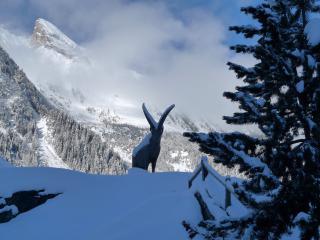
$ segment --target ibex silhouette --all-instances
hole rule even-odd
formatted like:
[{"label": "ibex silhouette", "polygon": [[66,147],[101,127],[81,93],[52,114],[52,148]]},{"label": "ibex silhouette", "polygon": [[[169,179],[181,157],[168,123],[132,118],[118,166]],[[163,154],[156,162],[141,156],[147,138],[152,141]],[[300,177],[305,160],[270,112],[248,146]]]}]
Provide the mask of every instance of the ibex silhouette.
[{"label": "ibex silhouette", "polygon": [[164,112],[160,118],[158,124],[151,115],[143,102],[142,108],[145,116],[150,126],[150,133],[144,137],[144,138],[140,143],[133,151],[132,158],[132,167],[141,168],[147,170],[150,163],[152,164],[152,172],[155,172],[156,164],[160,152],[161,146],[161,139],[164,128],[163,125],[166,118],[170,112],[175,106],[174,104],[168,107]]}]

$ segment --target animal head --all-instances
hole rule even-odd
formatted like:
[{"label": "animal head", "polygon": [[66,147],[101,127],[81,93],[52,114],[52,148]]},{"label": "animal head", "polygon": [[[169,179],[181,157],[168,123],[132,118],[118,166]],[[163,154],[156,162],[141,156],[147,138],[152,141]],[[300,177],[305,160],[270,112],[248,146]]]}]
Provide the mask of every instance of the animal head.
[{"label": "animal head", "polygon": [[175,106],[174,104],[170,106],[164,111],[159,120],[159,122],[156,122],[152,116],[147,109],[144,103],[143,102],[142,108],[145,116],[150,126],[150,130],[152,134],[153,137],[157,137],[158,136],[160,140],[164,128],[163,125],[165,121],[165,120],[171,111]]}]

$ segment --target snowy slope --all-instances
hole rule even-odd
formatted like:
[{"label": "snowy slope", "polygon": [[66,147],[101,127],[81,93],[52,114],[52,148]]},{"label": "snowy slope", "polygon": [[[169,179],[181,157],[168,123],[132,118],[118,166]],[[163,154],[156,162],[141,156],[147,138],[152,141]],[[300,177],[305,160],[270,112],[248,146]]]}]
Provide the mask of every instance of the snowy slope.
[{"label": "snowy slope", "polygon": [[[95,239],[122,240],[137,239],[141,240],[148,239],[188,239],[187,234],[182,225],[183,220],[196,224],[202,219],[199,206],[193,195],[200,183],[195,182],[192,190],[188,189],[187,184],[190,174],[186,173],[161,173],[151,174],[139,169],[131,169],[128,175],[118,176],[110,176],[92,175],[60,169],[40,168],[1,168],[0,173],[0,196],[10,196],[13,192],[21,190],[44,189],[49,193],[61,192],[62,194],[46,203],[23,214],[5,224],[0,224],[1,239],[18,239],[35,240],[44,238],[48,240],[64,239],[68,240],[73,239],[82,240]],[[228,216],[219,208],[224,191],[219,187],[217,182],[211,180],[206,186],[210,186],[210,195],[216,199],[210,203],[216,217],[224,217]],[[232,198],[235,208],[228,211],[231,216],[239,212],[239,204]]]},{"label": "snowy slope", "polygon": [[46,118],[42,118],[38,121],[37,126],[40,137],[39,141],[40,143],[39,156],[44,166],[69,169],[68,165],[59,157],[50,142],[52,139],[50,131],[47,125],[47,121]]}]

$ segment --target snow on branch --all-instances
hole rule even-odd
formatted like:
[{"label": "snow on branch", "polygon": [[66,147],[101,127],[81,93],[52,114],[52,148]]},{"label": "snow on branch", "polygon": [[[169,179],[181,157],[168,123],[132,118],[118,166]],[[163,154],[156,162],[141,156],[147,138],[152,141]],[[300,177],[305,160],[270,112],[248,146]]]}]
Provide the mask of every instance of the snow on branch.
[{"label": "snow on branch", "polygon": [[262,173],[266,176],[275,180],[276,180],[276,178],[268,166],[264,163],[258,158],[256,157],[252,157],[244,152],[245,151],[240,151],[232,147],[231,145],[224,141],[224,140],[221,134],[215,134],[214,136],[216,141],[220,144],[224,146],[227,150],[233,153],[233,154],[241,159],[242,159],[243,163],[249,166],[251,167],[249,168],[259,168],[263,169],[263,172]]},{"label": "snow on branch", "polygon": [[[236,132],[228,134],[214,132],[209,134],[201,133],[185,133],[184,135],[194,142],[198,142],[203,150],[208,153],[219,159],[219,162],[229,162],[231,165],[237,162],[244,165],[252,170],[256,170],[261,169],[260,173],[264,175],[265,177],[270,178],[276,182],[278,182],[278,180],[267,165],[268,164],[263,163],[260,158],[251,156],[247,154],[242,150],[246,146],[240,147],[237,150],[233,145],[232,147],[232,142],[227,141],[225,138],[232,135],[234,137],[244,144],[247,143],[252,146],[252,143],[259,144],[259,139],[253,138],[246,136],[246,139],[242,139],[245,135]],[[234,142],[235,144],[240,145],[238,143]]]}]

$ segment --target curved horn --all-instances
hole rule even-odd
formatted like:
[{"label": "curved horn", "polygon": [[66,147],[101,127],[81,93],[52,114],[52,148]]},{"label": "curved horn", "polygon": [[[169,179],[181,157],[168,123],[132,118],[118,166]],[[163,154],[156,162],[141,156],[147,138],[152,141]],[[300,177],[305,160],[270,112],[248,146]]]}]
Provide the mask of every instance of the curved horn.
[{"label": "curved horn", "polygon": [[147,109],[145,105],[145,103],[143,103],[142,106],[143,111],[146,118],[150,126],[150,128],[154,128],[153,129],[157,128],[158,125],[151,115]]},{"label": "curved horn", "polygon": [[170,112],[175,106],[174,104],[170,106],[164,111],[164,112],[161,117],[158,123],[158,127],[163,127],[164,122],[166,118]]}]

